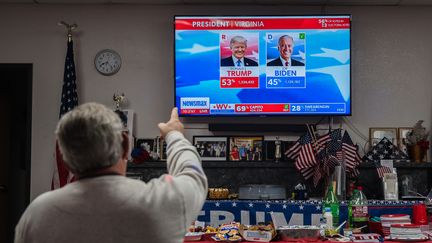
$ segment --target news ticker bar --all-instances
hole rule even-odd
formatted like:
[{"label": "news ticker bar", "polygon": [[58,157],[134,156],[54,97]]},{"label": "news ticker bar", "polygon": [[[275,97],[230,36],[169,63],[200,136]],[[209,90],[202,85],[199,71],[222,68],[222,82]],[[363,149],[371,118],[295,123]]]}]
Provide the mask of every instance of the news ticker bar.
[{"label": "news ticker bar", "polygon": [[306,114],[309,113],[340,113],[342,114],[346,112],[346,105],[343,103],[306,103],[308,104],[300,103],[293,103],[289,104],[210,104],[209,108],[192,108],[180,107],[180,114],[199,114],[203,115],[210,114],[237,114],[260,113],[264,114],[267,113],[277,114],[292,113]]}]

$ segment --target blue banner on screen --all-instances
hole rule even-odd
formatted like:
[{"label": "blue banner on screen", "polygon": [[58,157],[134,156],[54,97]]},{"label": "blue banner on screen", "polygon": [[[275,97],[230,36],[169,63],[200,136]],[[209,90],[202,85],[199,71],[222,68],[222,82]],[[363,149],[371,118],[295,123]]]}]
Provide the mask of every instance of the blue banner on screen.
[{"label": "blue banner on screen", "polygon": [[351,84],[350,33],[351,23],[349,14],[340,16],[283,16],[213,17],[175,16],[175,82],[176,104],[182,116],[298,115],[351,115]]}]

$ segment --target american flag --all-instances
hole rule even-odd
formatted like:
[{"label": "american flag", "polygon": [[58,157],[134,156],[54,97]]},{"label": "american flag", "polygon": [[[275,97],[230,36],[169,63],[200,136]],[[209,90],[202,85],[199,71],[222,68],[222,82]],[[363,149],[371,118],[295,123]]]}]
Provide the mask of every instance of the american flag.
[{"label": "american flag", "polygon": [[317,139],[316,145],[316,149],[317,153],[320,153],[324,148],[325,150],[326,145],[330,140],[331,142],[331,138],[330,133],[332,132],[328,133],[324,135]]},{"label": "american flag", "polygon": [[316,187],[321,179],[322,175],[323,177],[323,173],[322,169],[318,163],[315,167],[314,172],[313,179],[313,183],[314,187]]},{"label": "american flag", "polygon": [[318,139],[317,140],[317,145],[316,149],[317,153],[319,153],[321,152],[327,147],[328,143],[333,142],[339,141],[341,136],[341,129],[336,129],[322,136]]},{"label": "american flag", "polygon": [[344,154],[345,164],[346,162],[347,171],[350,172],[354,171],[355,167],[356,167],[360,164],[361,160],[361,159],[358,153],[358,149],[356,145],[355,146],[348,132],[346,130],[342,138],[342,150]]},{"label": "american flag", "polygon": [[309,168],[300,169],[300,173],[302,174],[305,179],[306,180],[310,179],[313,175],[314,176],[315,169],[313,168],[315,167],[307,167]]},{"label": "american flag", "polygon": [[331,155],[337,156],[336,155],[337,151],[340,151],[341,149],[341,129],[337,129],[330,132],[330,135],[331,139],[329,142],[327,146],[328,153]]},{"label": "american flag", "polygon": [[300,150],[301,145],[300,147],[300,140],[301,139],[297,140],[295,144],[291,147],[284,153],[287,158],[295,160],[298,155]]},{"label": "american flag", "polygon": [[388,138],[384,137],[381,141],[372,148],[363,158],[364,160],[373,161],[377,162],[383,159],[406,160],[407,160],[408,156],[393,144]]},{"label": "american flag", "polygon": [[295,163],[296,168],[299,170],[309,167],[313,166],[318,163],[317,162],[313,145],[313,141],[311,135],[307,133],[301,137],[299,141],[300,146],[300,150],[296,160]]},{"label": "american flag", "polygon": [[384,166],[379,166],[376,168],[378,175],[379,178],[383,178],[384,177],[384,173],[392,173],[392,169],[388,167]]},{"label": "american flag", "polygon": [[[342,160],[341,158],[330,155],[324,159],[323,168],[324,171],[326,175],[330,175],[332,173],[336,166],[340,165],[340,164]],[[338,152],[338,155],[342,154]]]},{"label": "american flag", "polygon": [[[65,61],[63,83],[61,101],[59,116],[60,119],[65,113],[71,110],[78,105],[78,99],[76,83],[76,77],[74,60],[73,47],[73,42],[71,39],[67,44],[67,52]],[[58,144],[56,144],[56,160],[54,172],[53,176],[52,181],[51,189],[55,189],[60,188],[74,180],[73,174],[66,169],[64,162],[59,150]]]}]

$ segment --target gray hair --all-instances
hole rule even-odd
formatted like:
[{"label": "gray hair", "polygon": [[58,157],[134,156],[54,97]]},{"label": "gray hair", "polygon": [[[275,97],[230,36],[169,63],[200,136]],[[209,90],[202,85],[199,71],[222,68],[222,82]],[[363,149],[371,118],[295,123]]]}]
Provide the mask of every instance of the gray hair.
[{"label": "gray hair", "polygon": [[65,163],[74,174],[81,174],[95,170],[108,167],[117,163],[121,157],[123,152],[122,141],[122,130],[123,126],[121,121],[117,114],[103,105],[95,103],[86,103],[75,108],[63,116],[58,123],[56,130],[56,134],[60,150],[63,156]]},{"label": "gray hair", "polygon": [[288,35],[283,35],[279,37],[278,44],[280,44],[281,40],[284,39],[291,39],[291,40],[294,44],[294,40],[292,36]]},{"label": "gray hair", "polygon": [[232,45],[235,43],[241,43],[245,44],[246,47],[247,45],[247,40],[242,36],[235,36],[231,38],[230,43],[230,48],[232,48]]}]

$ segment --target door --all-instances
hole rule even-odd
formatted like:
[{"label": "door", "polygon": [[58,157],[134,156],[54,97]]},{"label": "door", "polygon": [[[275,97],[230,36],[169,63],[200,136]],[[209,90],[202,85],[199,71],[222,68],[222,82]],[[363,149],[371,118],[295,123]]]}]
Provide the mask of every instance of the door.
[{"label": "door", "polygon": [[1,111],[2,115],[0,121],[0,186],[0,242],[7,242],[5,237],[8,235],[8,220],[9,216],[7,215],[8,201],[8,176],[10,156],[10,132],[11,128],[10,123],[10,100],[8,96],[7,89],[2,88],[0,92],[0,103]]}]

